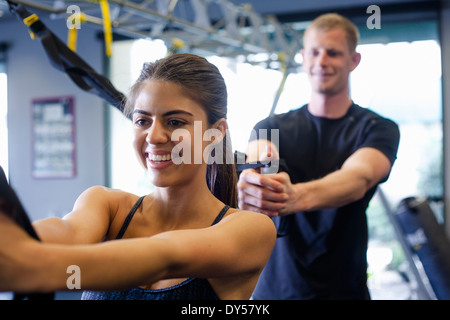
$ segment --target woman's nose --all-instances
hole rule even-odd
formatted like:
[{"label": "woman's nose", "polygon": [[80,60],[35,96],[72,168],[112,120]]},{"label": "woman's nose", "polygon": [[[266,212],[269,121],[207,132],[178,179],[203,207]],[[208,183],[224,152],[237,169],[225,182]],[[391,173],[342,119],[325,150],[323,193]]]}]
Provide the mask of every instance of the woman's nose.
[{"label": "woman's nose", "polygon": [[170,134],[168,130],[165,130],[164,126],[159,122],[158,121],[154,121],[152,125],[147,129],[146,134],[146,141],[150,144],[155,144],[153,145],[166,143],[171,140],[170,139]]}]

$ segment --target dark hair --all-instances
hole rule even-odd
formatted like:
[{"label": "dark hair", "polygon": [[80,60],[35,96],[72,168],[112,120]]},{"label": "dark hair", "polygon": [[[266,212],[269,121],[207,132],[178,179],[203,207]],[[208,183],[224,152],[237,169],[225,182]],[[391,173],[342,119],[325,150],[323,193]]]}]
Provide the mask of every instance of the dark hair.
[{"label": "dark hair", "polygon": [[[225,82],[217,67],[209,62],[204,58],[196,55],[180,53],[171,55],[165,58],[158,60],[153,63],[145,63],[140,75],[135,83],[131,88],[124,111],[125,115],[130,118],[134,108],[135,101],[140,91],[145,80],[159,80],[172,82],[178,84],[183,88],[186,95],[203,107],[207,115],[209,125],[214,124],[218,120],[222,118],[226,119],[227,111],[227,91]],[[218,199],[232,207],[237,207],[237,176],[234,162],[227,161],[226,157],[232,155],[231,142],[227,140],[228,133],[224,138],[223,143],[223,162],[208,164],[206,176],[208,186],[210,190]]]}]

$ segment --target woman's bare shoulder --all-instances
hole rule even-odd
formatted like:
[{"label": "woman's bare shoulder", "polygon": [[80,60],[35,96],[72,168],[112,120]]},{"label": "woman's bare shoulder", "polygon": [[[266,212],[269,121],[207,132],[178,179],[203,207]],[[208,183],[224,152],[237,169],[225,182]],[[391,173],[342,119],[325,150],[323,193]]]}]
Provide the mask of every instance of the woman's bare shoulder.
[{"label": "woman's bare shoulder", "polygon": [[107,203],[111,206],[118,206],[122,204],[138,201],[139,196],[122,190],[109,188],[103,186],[97,185],[87,188],[78,198],[76,204],[85,204],[85,202],[89,202],[89,206],[98,202],[101,206]]},{"label": "woman's bare shoulder", "polygon": [[228,223],[234,224],[239,227],[247,229],[250,232],[259,232],[263,233],[270,238],[276,238],[276,228],[271,218],[263,214],[251,211],[236,209],[230,209],[229,213],[223,220],[224,223]]}]

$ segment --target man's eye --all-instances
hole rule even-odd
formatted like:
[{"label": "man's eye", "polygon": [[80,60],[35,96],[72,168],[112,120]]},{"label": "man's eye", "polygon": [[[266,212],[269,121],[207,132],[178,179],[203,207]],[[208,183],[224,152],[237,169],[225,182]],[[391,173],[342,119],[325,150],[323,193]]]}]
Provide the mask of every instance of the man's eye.
[{"label": "man's eye", "polygon": [[334,50],[330,50],[329,52],[328,50],[328,56],[333,57],[337,57],[339,54],[339,52]]}]

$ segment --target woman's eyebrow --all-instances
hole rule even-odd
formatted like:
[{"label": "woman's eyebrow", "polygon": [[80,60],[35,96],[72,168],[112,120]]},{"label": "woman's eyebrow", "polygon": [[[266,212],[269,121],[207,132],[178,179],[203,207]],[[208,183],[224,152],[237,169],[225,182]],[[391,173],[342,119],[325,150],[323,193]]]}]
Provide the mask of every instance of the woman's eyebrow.
[{"label": "woman's eyebrow", "polygon": [[[168,116],[176,114],[184,114],[192,117],[195,116],[191,113],[187,111],[183,110],[171,110],[163,114],[163,116]],[[136,109],[133,111],[133,115],[137,113],[142,114],[148,116],[152,116],[152,114],[148,112],[141,109]]]},{"label": "woman's eyebrow", "polygon": [[142,114],[147,116],[151,116],[151,115],[150,113],[140,109],[136,109],[133,111],[133,115],[137,113]]},{"label": "woman's eyebrow", "polygon": [[164,116],[168,116],[176,114],[184,114],[192,117],[195,116],[191,113],[187,111],[183,110],[172,110],[170,111],[169,111],[165,113],[164,112]]}]

